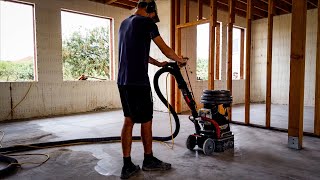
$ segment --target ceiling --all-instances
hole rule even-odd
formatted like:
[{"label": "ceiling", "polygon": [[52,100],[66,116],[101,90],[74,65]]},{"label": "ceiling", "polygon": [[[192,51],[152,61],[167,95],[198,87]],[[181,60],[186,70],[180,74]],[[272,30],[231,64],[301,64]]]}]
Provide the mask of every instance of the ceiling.
[{"label": "ceiling", "polygon": [[[253,8],[252,12],[253,14],[253,18],[256,19],[267,18],[268,16],[268,0],[252,0]],[[134,9],[137,5],[138,0],[91,0],[89,1],[94,1],[100,3],[106,4],[130,10]],[[275,15],[279,15],[291,13],[292,5],[292,0],[274,0],[275,7],[275,11],[274,13]],[[236,15],[243,17],[246,17],[247,0],[235,0],[235,11]],[[230,0],[217,0],[218,5],[218,9],[224,11],[228,11],[228,1]],[[308,9],[312,9],[317,8],[318,0],[307,0],[308,4]],[[203,0],[204,4],[208,6],[209,6],[210,2],[210,0]],[[179,0],[183,2],[185,0]],[[196,0],[191,0],[194,1],[198,1]]]}]

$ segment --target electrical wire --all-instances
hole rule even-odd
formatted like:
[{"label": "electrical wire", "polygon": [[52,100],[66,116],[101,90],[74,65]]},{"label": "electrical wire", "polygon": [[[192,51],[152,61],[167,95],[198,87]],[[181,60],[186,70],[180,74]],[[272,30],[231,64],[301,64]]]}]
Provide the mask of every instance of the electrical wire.
[{"label": "electrical wire", "polygon": [[[47,157],[44,161],[40,162],[24,162],[20,163],[16,162],[17,163],[12,163],[8,164],[8,168],[9,166],[13,166],[22,167],[23,165],[30,164],[34,164],[38,165],[34,167],[36,167],[40,166],[45,163],[50,159],[50,156],[47,154],[38,154],[40,153],[36,154],[11,154],[6,156],[0,153],[1,156],[3,157],[7,157],[11,158],[9,157],[20,156],[45,156]],[[0,139],[0,146],[2,149],[2,141],[5,135],[5,132],[4,131],[0,131],[2,134],[1,138]]]},{"label": "electrical wire", "polygon": [[7,116],[6,118],[7,118],[11,115],[18,105],[20,105],[25,99],[29,93],[33,84],[34,83],[31,83],[26,93],[23,98],[18,102],[20,103],[18,103],[12,108],[10,112]]},{"label": "electrical wire", "polygon": [[30,164],[34,164],[36,165],[35,167],[41,166],[43,164],[47,162],[50,158],[51,157],[47,154],[13,154],[9,155],[9,157],[13,157],[26,156],[46,156],[46,159],[44,161],[40,162],[29,162],[15,163],[11,163],[13,166],[14,164],[19,166],[22,167],[24,165]]}]

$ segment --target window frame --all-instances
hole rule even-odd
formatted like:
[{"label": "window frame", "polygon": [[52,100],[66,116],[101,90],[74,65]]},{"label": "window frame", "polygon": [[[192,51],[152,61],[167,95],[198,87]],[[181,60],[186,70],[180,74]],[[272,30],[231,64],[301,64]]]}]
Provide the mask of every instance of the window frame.
[{"label": "window frame", "polygon": [[33,55],[33,80],[19,81],[6,81],[0,82],[0,83],[11,82],[22,82],[20,83],[29,82],[36,82],[38,81],[37,60],[37,49],[36,32],[36,27],[35,10],[35,3],[28,2],[15,0],[6,0],[2,2],[5,3],[13,3],[27,5],[32,7],[32,18],[33,34],[32,32],[33,40],[33,50],[34,48]]},{"label": "window frame", "polygon": [[[115,79],[115,69],[114,50],[114,41],[113,43],[114,37],[114,18],[106,16],[95,14],[84,12],[73,10],[65,8],[61,8],[60,11],[60,15],[63,11],[65,12],[72,13],[94,17],[106,19],[110,21],[109,24],[109,59],[110,65],[109,63],[110,69],[109,68],[110,73],[110,79],[107,81],[114,81]],[[61,45],[62,47],[63,40],[62,40],[63,38],[61,38]],[[62,24],[61,26],[61,37],[62,37]],[[98,78],[98,81],[105,81],[103,80],[99,80]],[[62,80],[65,81],[70,81],[68,80]],[[61,23],[62,21],[62,16],[61,18]],[[77,80],[72,80],[75,81]],[[61,60],[63,60],[62,58]]]}]

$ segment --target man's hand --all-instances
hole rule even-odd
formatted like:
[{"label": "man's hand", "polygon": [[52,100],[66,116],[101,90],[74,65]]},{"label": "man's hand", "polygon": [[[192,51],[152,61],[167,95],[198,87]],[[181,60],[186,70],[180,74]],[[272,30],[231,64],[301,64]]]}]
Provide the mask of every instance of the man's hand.
[{"label": "man's hand", "polygon": [[183,67],[186,66],[187,62],[189,59],[190,58],[181,56],[180,59],[180,60],[181,61],[177,62],[179,67]]}]

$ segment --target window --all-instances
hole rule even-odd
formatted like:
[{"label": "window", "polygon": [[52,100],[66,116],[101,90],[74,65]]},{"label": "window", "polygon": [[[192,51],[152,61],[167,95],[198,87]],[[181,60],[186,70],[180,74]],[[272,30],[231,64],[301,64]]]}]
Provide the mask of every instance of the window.
[{"label": "window", "polygon": [[232,79],[235,80],[243,79],[244,69],[244,29],[242,28],[234,27],[233,30],[233,41],[232,64]]},{"label": "window", "polygon": [[[206,24],[202,24],[197,26],[197,59],[196,74],[197,80],[208,80],[208,72],[209,52],[209,39],[210,41],[209,34],[210,36],[209,32],[210,26],[209,28],[209,23]],[[220,65],[221,65],[220,61],[221,33],[221,23],[217,21],[216,29],[215,42],[216,46],[215,53],[215,79],[220,79]]]},{"label": "window", "polygon": [[62,40],[63,80],[77,80],[81,77],[81,79],[96,80],[108,80],[112,79],[111,67],[112,63],[111,34],[111,19],[83,14],[63,10],[61,13],[62,21]]},{"label": "window", "polygon": [[35,55],[34,15],[34,7],[33,5],[17,2],[4,1],[0,1],[0,81],[3,82],[11,81],[9,82],[20,81],[32,81],[36,79],[35,66],[36,66]]}]

